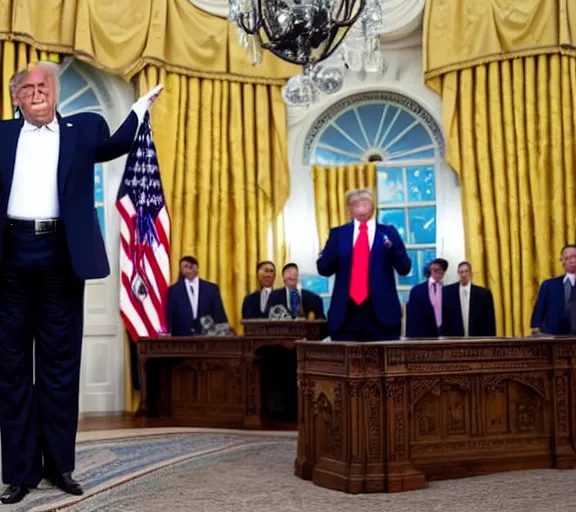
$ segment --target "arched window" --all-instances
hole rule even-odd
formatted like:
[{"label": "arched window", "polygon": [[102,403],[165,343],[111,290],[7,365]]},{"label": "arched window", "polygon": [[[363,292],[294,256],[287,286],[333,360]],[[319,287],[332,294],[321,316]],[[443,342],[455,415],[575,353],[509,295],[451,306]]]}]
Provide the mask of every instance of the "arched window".
[{"label": "arched window", "polygon": [[[378,221],[395,225],[404,241],[414,264],[410,275],[397,278],[400,299],[405,302],[411,287],[423,279],[424,266],[435,257],[437,246],[437,169],[443,162],[444,143],[440,128],[430,114],[417,103],[404,95],[388,92],[373,92],[353,95],[333,106],[321,115],[313,125],[305,142],[304,159],[308,164],[331,165],[343,165],[361,162],[375,162],[377,166],[377,185]],[[324,295],[327,305],[330,294],[325,291]],[[312,285],[312,278],[306,275],[306,282]],[[322,286],[318,283],[313,287],[319,290]]]},{"label": "arched window", "polygon": [[[88,71],[83,69],[82,65],[75,62],[72,62],[65,67],[60,77],[60,81],[61,87],[58,108],[59,113],[63,116],[68,116],[84,112],[92,112],[104,115],[103,108],[94,85],[94,80],[88,80],[85,75]],[[105,239],[105,213],[103,173],[101,164],[96,164],[94,169],[95,177],[94,203],[97,213],[102,233]]]}]

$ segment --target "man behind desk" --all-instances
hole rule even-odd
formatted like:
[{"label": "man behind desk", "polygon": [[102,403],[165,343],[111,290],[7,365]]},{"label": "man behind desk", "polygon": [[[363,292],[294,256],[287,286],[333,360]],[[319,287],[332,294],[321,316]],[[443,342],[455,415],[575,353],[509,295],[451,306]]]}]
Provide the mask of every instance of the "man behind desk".
[{"label": "man behind desk", "polygon": [[538,293],[537,300],[532,313],[531,326],[533,334],[541,333],[553,335],[566,335],[576,332],[575,317],[570,311],[576,309],[576,245],[570,244],[564,247],[561,252],[561,260],[565,271],[564,275],[545,280],[541,285]]},{"label": "man behind desk", "polygon": [[167,306],[167,320],[169,330],[172,336],[186,336],[203,334],[200,322],[201,317],[210,316],[216,323],[228,323],[219,288],[216,284],[198,278],[198,261],[193,256],[183,256],[180,261],[180,280],[169,288]]},{"label": "man behind desk", "polygon": [[269,261],[263,261],[257,264],[257,272],[260,289],[246,296],[243,301],[242,308],[242,319],[250,319],[267,318],[268,304],[269,299],[276,276],[276,268],[273,262]]},{"label": "man behind desk", "polygon": [[446,303],[447,317],[444,323],[443,335],[462,337],[475,336],[488,337],[496,335],[496,329],[494,305],[492,293],[489,289],[472,284],[472,274],[470,262],[464,261],[458,265],[459,282],[444,287],[444,298]]},{"label": "man behind desk", "polygon": [[298,266],[294,263],[287,263],[282,270],[282,275],[285,287],[273,291],[270,296],[268,306],[268,311],[272,307],[278,305],[283,305],[294,318],[303,317],[308,319],[311,315],[316,319],[325,319],[323,302],[320,296],[308,290],[298,290],[299,277],[299,271]]},{"label": "man behind desk", "polygon": [[335,281],[328,318],[331,339],[335,341],[375,341],[400,338],[401,329],[401,307],[396,289],[395,270],[401,275],[408,275],[412,264],[399,233],[392,225],[378,224],[374,218],[374,205],[373,194],[370,189],[359,189],[348,193],[346,199],[348,209],[353,221],[347,224],[331,229],[328,240],[317,261],[318,274],[328,277],[336,273]]},{"label": "man behind desk", "polygon": [[436,258],[428,265],[427,280],[415,286],[410,290],[409,299],[406,308],[406,338],[422,338],[437,337],[443,335],[443,327],[447,320],[447,310],[445,302],[442,282],[445,273],[448,267],[448,262],[441,258]]}]

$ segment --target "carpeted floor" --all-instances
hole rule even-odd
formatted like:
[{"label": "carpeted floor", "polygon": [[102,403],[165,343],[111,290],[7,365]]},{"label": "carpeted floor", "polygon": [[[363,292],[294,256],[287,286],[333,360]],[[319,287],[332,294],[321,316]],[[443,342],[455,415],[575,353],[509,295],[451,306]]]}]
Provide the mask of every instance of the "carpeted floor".
[{"label": "carpeted floor", "polygon": [[293,466],[296,450],[296,440],[294,434],[183,430],[121,432],[84,434],[78,448],[78,469],[75,475],[83,484],[87,494],[80,497],[67,496],[55,489],[44,487],[33,491],[21,504],[1,507],[1,512],[40,512],[59,511],[82,512],[138,512],[147,511],[178,512],[182,511],[207,512],[365,512],[379,510],[390,512],[576,512],[576,471],[543,470],[500,474],[482,477],[432,483],[427,490],[396,494],[349,495],[320,488],[293,475]]}]

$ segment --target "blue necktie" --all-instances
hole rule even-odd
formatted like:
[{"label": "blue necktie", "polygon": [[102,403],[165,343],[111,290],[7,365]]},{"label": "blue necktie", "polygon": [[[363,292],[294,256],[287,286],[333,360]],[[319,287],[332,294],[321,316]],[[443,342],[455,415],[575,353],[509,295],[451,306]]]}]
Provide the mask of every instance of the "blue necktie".
[{"label": "blue necktie", "polygon": [[292,317],[295,318],[299,316],[300,308],[300,298],[299,294],[297,290],[290,290],[290,306]]}]

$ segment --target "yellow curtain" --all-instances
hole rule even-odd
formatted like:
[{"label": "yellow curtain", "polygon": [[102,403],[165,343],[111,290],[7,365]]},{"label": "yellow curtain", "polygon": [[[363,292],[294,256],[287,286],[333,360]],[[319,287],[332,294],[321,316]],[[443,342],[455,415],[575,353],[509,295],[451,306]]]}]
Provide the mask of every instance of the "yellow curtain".
[{"label": "yellow curtain", "polygon": [[0,38],[30,43],[39,49],[72,55],[106,71],[130,78],[148,65],[160,66],[168,71],[191,76],[250,80],[256,82],[282,84],[285,79],[300,72],[300,68],[280,60],[268,52],[264,52],[262,64],[253,66],[247,53],[238,43],[236,29],[228,20],[204,12],[187,0],[44,0],[0,2]]},{"label": "yellow curtain", "polygon": [[467,258],[472,262],[475,281],[488,286],[493,291],[499,335],[518,336],[528,333],[532,309],[539,284],[544,279],[561,272],[560,251],[565,243],[574,243],[576,232],[575,202],[576,197],[574,137],[576,133],[576,57],[543,54],[538,56],[491,63],[445,74],[438,83],[444,103],[444,121],[448,139],[448,161],[458,174],[462,188]]},{"label": "yellow curtain", "polygon": [[[153,112],[153,127],[166,199],[171,217],[171,260],[173,281],[178,276],[178,259],[185,254],[195,255],[199,261],[201,277],[219,284],[230,323],[239,331],[241,303],[245,295],[256,287],[256,265],[259,260],[272,257],[277,261],[284,261],[284,245],[281,212],[289,194],[289,177],[287,159],[286,109],[279,86],[275,86],[186,77],[149,67],[138,76],[141,91],[147,91],[158,82],[167,85]],[[268,233],[273,233],[273,256],[268,251]]]},{"label": "yellow curtain", "polygon": [[443,0],[427,0],[424,22],[424,50],[423,55],[425,75],[428,80],[467,67],[515,58],[545,54],[562,54],[569,55],[574,53],[576,38],[576,3],[572,0],[525,0],[519,1],[483,0],[461,0],[450,2]]},{"label": "yellow curtain", "polygon": [[346,204],[346,193],[351,190],[362,188],[369,188],[374,190],[375,197],[376,179],[376,166],[372,163],[366,163],[343,166],[333,166],[329,167],[317,166],[312,166],[312,175],[314,186],[315,207],[317,227],[320,249],[324,246],[327,240],[330,228],[346,223],[350,220]]}]

